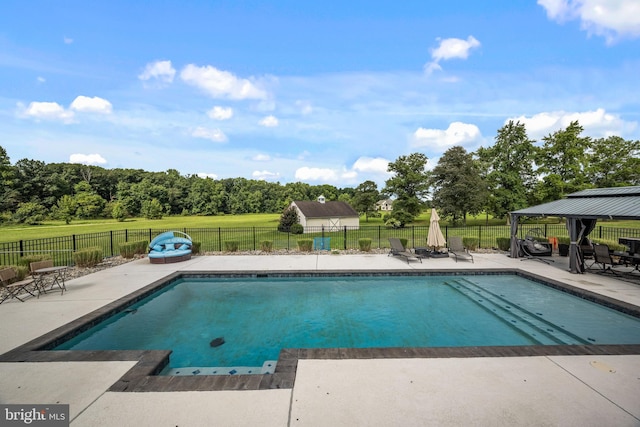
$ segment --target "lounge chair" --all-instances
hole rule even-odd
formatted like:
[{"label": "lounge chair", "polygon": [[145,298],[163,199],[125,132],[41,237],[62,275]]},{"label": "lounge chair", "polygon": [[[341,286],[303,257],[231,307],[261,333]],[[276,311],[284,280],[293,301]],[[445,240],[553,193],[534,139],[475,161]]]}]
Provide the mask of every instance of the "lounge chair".
[{"label": "lounge chair", "polygon": [[151,264],[161,264],[179,262],[191,259],[193,245],[191,237],[185,233],[174,231],[169,231],[156,236],[150,243],[148,257]]},{"label": "lounge chair", "polygon": [[594,243],[593,246],[594,253],[594,257],[595,261],[592,265],[598,265],[603,273],[608,271],[615,275],[619,272],[615,270],[615,267],[621,266],[625,266],[626,264],[622,259],[615,260],[612,256],[608,246],[607,245]]},{"label": "lounge chair", "polygon": [[30,288],[34,285],[34,280],[31,278],[11,283],[17,276],[16,272],[13,268],[9,268],[0,269],[0,304],[6,300],[15,298],[24,303],[24,301],[20,296],[24,294],[28,294],[34,297],[35,295]]},{"label": "lounge chair", "polygon": [[388,238],[391,246],[391,250],[389,255],[397,256],[401,256],[405,258],[408,264],[410,259],[414,259],[419,260],[422,264],[422,258],[411,252],[405,249],[401,241],[397,238]]},{"label": "lounge chair", "polygon": [[473,257],[466,247],[464,247],[462,238],[459,236],[450,236],[448,244],[449,253],[454,255],[455,261],[457,262],[459,258],[463,259],[470,260],[474,263]]}]

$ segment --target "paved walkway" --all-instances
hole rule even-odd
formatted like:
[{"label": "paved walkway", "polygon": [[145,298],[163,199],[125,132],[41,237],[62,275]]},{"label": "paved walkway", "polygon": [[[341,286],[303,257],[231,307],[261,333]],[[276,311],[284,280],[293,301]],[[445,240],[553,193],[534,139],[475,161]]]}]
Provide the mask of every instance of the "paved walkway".
[{"label": "paved walkway", "polygon": [[[299,426],[480,425],[505,426],[521,425],[640,426],[640,355],[620,356],[567,356],[430,359],[299,360],[294,389],[250,391],[207,391],[148,393],[116,393],[107,391],[135,362],[84,362],[0,363],[0,403],[69,403],[72,426],[201,426],[222,425]],[[529,260],[522,261],[497,254],[474,254],[475,262],[456,262],[452,259],[426,259],[422,264],[384,255],[322,255],[244,256],[220,256],[198,257],[180,264],[152,265],[144,259],[69,281],[65,295],[49,294],[22,303],[15,301],[0,304],[0,355],[175,271],[385,270],[472,269],[518,268],[632,304],[640,307],[640,286],[597,274],[572,275],[566,271],[566,259],[559,258],[551,265]]]}]

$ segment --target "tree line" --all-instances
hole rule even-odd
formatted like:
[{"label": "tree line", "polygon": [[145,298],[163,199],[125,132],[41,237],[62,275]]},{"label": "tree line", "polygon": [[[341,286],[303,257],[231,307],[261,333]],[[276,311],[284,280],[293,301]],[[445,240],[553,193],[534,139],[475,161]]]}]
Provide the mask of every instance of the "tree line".
[{"label": "tree line", "polygon": [[67,163],[46,163],[37,160],[23,159],[12,165],[4,147],[0,147],[0,223],[12,222],[34,224],[49,218],[71,221],[75,219],[111,217],[121,220],[130,217],[160,218],[164,215],[209,215],[283,212],[293,200],[314,200],[322,194],[328,200],[346,201],[367,218],[376,214],[375,203],[384,198],[394,198],[393,211],[386,219],[387,223],[399,226],[409,223],[428,206],[437,207],[441,216],[451,219],[454,223],[465,221],[467,216],[485,212],[496,217],[504,217],[508,212],[532,205],[560,199],[566,194],[588,188],[640,185],[640,141],[625,140],[620,137],[593,138],[582,135],[583,127],[576,121],[536,142],[528,137],[524,123],[510,121],[498,130],[493,145],[469,153],[462,146],[453,146],[446,151],[432,170],[427,170],[427,155],[417,153],[401,156],[387,166],[391,176],[380,190],[373,181],[366,181],[354,188],[339,188],[329,184],[313,185],[300,182],[283,184],[242,178],[215,179],[189,175],[184,176],[174,169],[163,172],[150,172],[139,169],[106,169],[101,167]]}]

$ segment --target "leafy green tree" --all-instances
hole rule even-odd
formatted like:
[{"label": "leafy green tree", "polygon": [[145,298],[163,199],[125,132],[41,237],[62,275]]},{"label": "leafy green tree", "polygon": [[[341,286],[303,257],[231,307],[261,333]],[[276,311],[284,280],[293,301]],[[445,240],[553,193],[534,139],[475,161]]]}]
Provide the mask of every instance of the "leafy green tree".
[{"label": "leafy green tree", "polygon": [[385,182],[385,187],[382,192],[387,196],[395,195],[396,198],[393,204],[393,217],[399,220],[403,226],[408,219],[412,220],[420,214],[423,208],[424,201],[429,194],[429,183],[430,173],[426,170],[426,166],[428,158],[422,153],[413,153],[407,156],[400,156],[395,162],[389,163],[387,171],[395,174]]},{"label": "leafy green tree", "polygon": [[367,222],[370,216],[375,215],[376,211],[375,203],[380,199],[380,194],[375,182],[367,180],[356,187],[352,203],[353,208],[362,215],[363,213]]},{"label": "leafy green tree", "polygon": [[478,149],[476,153],[481,163],[486,169],[486,180],[490,191],[487,200],[487,211],[496,217],[503,217],[512,211],[528,206],[530,195],[536,182],[536,177],[533,166],[535,161],[536,149],[532,141],[528,138],[524,123],[510,121],[499,130],[492,147]]},{"label": "leafy green tree", "polygon": [[147,200],[143,201],[142,206],[142,213],[146,219],[162,219],[163,215],[163,207],[159,200],[155,199]]},{"label": "leafy green tree", "polygon": [[119,201],[116,201],[112,203],[111,210],[111,216],[119,222],[122,222],[127,218],[128,214],[124,205],[124,204]]},{"label": "leafy green tree", "polygon": [[580,136],[583,130],[577,121],[572,121],[566,129],[557,131],[543,138],[544,143],[537,157],[537,162],[539,166],[539,172],[543,174],[543,181],[538,184],[536,192],[538,198],[537,202],[546,202],[555,200],[569,193],[581,190],[589,186],[586,174],[589,160],[589,153],[591,146],[591,138]]},{"label": "leafy green tree", "polygon": [[589,162],[586,171],[588,179],[593,186],[601,188],[620,186],[627,186],[640,185],[640,141],[625,140],[618,136],[609,136],[611,137],[596,139],[592,141],[592,150],[589,157]]},{"label": "leafy green tree", "polygon": [[0,212],[13,211],[17,206],[19,202],[19,194],[15,187],[15,168],[11,165],[9,156],[4,148],[0,145]]},{"label": "leafy green tree", "polygon": [[76,202],[72,196],[64,194],[58,201],[54,210],[55,217],[59,219],[64,220],[66,224],[69,224],[76,213],[78,207]]},{"label": "leafy green tree", "polygon": [[194,215],[216,215],[223,212],[225,193],[223,185],[218,181],[208,178],[201,178],[193,175],[190,179],[190,188],[186,199],[186,203],[185,207]]},{"label": "leafy green tree", "polygon": [[98,195],[87,181],[82,181],[74,186],[75,195],[73,198],[77,206],[76,215],[79,218],[87,219],[100,217],[104,208],[105,200]]},{"label": "leafy green tree", "polygon": [[47,212],[46,208],[38,203],[32,202],[19,203],[20,204],[13,216],[13,220],[18,223],[23,223],[29,225],[36,225],[41,223],[46,218]]},{"label": "leafy green tree", "polygon": [[473,155],[460,146],[453,146],[445,152],[432,172],[432,177],[430,182],[434,189],[433,198],[433,206],[437,207],[443,216],[452,218],[454,224],[462,221],[465,225],[467,214],[478,214],[485,205],[485,199],[487,195],[486,184],[482,178],[478,160],[473,160]]}]

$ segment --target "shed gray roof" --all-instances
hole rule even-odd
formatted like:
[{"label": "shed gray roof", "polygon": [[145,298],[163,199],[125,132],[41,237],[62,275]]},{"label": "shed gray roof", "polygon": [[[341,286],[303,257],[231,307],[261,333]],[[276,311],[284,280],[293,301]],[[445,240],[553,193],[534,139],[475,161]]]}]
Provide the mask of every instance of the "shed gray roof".
[{"label": "shed gray roof", "polygon": [[315,201],[294,201],[295,204],[304,215],[307,218],[350,217],[354,216],[358,217],[359,215],[348,203],[340,201],[329,201],[322,203]]},{"label": "shed gray roof", "polygon": [[629,219],[640,220],[640,186],[620,187],[593,189],[585,190],[568,195],[566,199],[562,199],[512,212],[515,216],[551,216],[593,218]]}]

